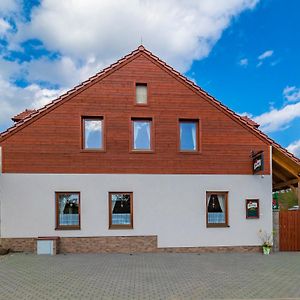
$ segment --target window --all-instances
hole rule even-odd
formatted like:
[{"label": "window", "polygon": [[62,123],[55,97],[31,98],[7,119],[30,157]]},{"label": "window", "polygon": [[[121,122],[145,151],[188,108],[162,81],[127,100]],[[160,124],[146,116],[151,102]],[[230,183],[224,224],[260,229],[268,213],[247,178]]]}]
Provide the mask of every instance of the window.
[{"label": "window", "polygon": [[103,150],[103,118],[99,117],[84,117],[83,120],[83,148],[89,150]]},{"label": "window", "polygon": [[136,83],[136,104],[145,105],[147,104],[147,84],[143,83]]},{"label": "window", "polygon": [[133,227],[133,216],[132,212],[133,206],[133,193],[131,192],[110,192],[109,195],[109,228],[112,229],[132,229]]},{"label": "window", "polygon": [[207,223],[207,227],[228,227],[228,192],[207,192],[206,197]]},{"label": "window", "polygon": [[80,229],[80,192],[56,192],[56,229]]},{"label": "window", "polygon": [[194,152],[198,151],[198,144],[199,128],[199,124],[198,120],[179,120],[179,126],[180,134],[179,132],[180,138],[180,151],[187,151]]},{"label": "window", "polygon": [[132,123],[133,141],[132,140],[133,144],[132,146],[133,150],[141,150],[148,151],[152,149],[152,145],[151,136],[152,135],[151,131],[152,123],[152,119],[132,119]]}]

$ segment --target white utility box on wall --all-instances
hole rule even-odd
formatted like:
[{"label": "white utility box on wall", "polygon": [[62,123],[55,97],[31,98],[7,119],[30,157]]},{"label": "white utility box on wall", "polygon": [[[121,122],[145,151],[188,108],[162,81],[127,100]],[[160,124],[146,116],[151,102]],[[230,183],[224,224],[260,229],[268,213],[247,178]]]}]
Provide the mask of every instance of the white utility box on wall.
[{"label": "white utility box on wall", "polygon": [[59,238],[60,237],[38,237],[37,240],[37,254],[40,255],[56,255],[57,253],[57,245]]}]

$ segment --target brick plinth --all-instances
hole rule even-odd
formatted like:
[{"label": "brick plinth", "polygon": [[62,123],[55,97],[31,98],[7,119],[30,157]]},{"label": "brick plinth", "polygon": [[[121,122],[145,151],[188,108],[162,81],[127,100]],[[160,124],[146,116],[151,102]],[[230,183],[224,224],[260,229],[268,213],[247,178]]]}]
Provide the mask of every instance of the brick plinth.
[{"label": "brick plinth", "polygon": [[35,253],[36,251],[36,239],[34,238],[0,238],[0,245],[4,248],[6,249],[10,249],[10,251],[17,252],[31,252]]},{"label": "brick plinth", "polygon": [[[157,248],[157,236],[108,236],[106,237],[62,237],[57,245],[58,249],[58,253],[148,253],[215,253],[238,252],[261,252],[261,246],[232,246],[210,247],[177,247]],[[0,244],[4,248],[9,248],[11,251],[36,252],[36,238],[0,238]]]},{"label": "brick plinth", "polygon": [[108,237],[90,237],[60,238],[60,252],[63,253],[120,253],[143,252],[156,252],[157,246],[157,236],[130,236],[132,237],[124,236],[110,236]]}]

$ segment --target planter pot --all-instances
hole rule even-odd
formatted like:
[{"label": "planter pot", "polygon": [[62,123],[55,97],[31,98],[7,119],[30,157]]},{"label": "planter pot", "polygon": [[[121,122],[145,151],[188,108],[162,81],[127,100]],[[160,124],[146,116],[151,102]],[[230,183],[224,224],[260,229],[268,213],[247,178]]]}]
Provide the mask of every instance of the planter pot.
[{"label": "planter pot", "polygon": [[265,255],[269,255],[271,250],[271,247],[264,247],[263,245],[263,254]]}]

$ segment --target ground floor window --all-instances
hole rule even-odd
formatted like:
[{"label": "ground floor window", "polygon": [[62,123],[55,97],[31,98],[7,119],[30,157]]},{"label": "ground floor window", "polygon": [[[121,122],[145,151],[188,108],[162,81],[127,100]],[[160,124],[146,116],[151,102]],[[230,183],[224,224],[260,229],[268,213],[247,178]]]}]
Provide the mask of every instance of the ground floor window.
[{"label": "ground floor window", "polygon": [[206,195],[206,203],[207,227],[227,227],[228,225],[228,192],[207,192]]},{"label": "ground floor window", "polygon": [[64,229],[69,230],[76,229],[80,229],[80,192],[56,192],[56,229]]},{"label": "ground floor window", "polygon": [[109,229],[132,229],[133,227],[133,192],[109,192]]}]

